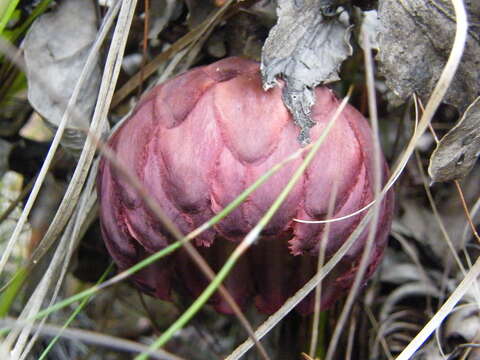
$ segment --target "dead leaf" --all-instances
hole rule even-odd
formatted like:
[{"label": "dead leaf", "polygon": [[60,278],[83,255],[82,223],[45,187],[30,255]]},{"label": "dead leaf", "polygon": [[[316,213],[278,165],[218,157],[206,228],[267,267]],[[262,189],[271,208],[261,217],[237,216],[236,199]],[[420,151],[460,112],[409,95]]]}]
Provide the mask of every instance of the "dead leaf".
[{"label": "dead leaf", "polygon": [[[68,101],[72,94],[86,61],[92,44],[96,37],[97,31],[97,25],[95,8],[92,1],[86,1],[67,0],[60,3],[56,11],[41,16],[32,25],[24,41],[24,48],[28,82],[28,98],[31,104],[50,126],[56,129],[60,123]],[[76,105],[77,113],[84,116],[70,119],[62,141],[62,145],[74,151],[82,148],[85,136],[80,130],[89,127],[89,119],[96,101],[100,80],[100,68],[98,65],[85,82]],[[45,90],[46,83],[52,91]]]},{"label": "dead leaf", "polygon": [[303,143],[309,142],[309,130],[314,124],[310,116],[310,110],[315,100],[313,89],[317,85],[339,80],[338,72],[341,64],[345,58],[352,54],[352,48],[349,43],[350,35],[350,27],[346,14],[326,14],[325,0],[306,0],[302,2],[290,0],[279,0],[277,10],[278,22],[271,30],[263,48],[261,72],[262,71],[264,88],[268,89],[277,85],[277,77],[281,77],[286,82],[283,91],[283,101],[292,114],[296,123],[301,129],[299,141]]},{"label": "dead leaf", "polygon": [[441,140],[432,154],[428,171],[433,181],[437,182],[454,180],[462,178],[468,174],[475,164],[480,153],[480,97],[478,97],[468,108],[460,120]]},{"label": "dead leaf", "polygon": [[[385,75],[387,86],[403,100],[415,93],[419,94],[422,100],[427,100],[437,82],[449,56],[456,30],[455,16],[450,0],[442,0],[420,1],[414,0],[381,0],[378,12],[381,24],[381,30],[379,34],[379,41],[380,49],[378,57],[381,72]],[[444,101],[459,108],[461,112],[480,94],[480,68],[479,64],[480,52],[480,34],[479,30],[480,16],[480,7],[477,0],[464,1],[468,10],[470,23],[469,34],[462,60],[454,79],[448,90]]]}]

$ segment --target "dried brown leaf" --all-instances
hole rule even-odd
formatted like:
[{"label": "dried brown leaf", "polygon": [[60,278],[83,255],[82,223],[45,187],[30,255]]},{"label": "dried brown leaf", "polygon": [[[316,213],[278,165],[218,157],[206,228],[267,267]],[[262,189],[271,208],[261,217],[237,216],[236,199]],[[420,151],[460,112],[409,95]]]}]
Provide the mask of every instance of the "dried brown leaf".
[{"label": "dried brown leaf", "polygon": [[[69,0],[61,3],[56,11],[43,15],[36,20],[31,27],[24,42],[25,62],[27,68],[28,90],[28,98],[33,107],[37,110],[52,128],[56,129],[59,125],[66,109],[66,105],[73,92],[89,54],[91,46],[97,37],[97,24],[95,7],[92,1],[83,1]],[[62,142],[64,146],[75,151],[82,148],[86,136],[79,130],[89,128],[89,119],[96,101],[100,80],[100,69],[98,65],[85,82],[77,102],[77,108],[82,117],[76,117],[69,120]],[[51,92],[45,90],[45,83],[55,91],[56,96],[52,96]]]},{"label": "dried brown leaf", "polygon": [[475,164],[480,153],[480,97],[478,97],[468,108],[460,120],[441,140],[437,146],[431,157],[428,171],[433,181],[449,181],[462,178],[468,174]]},{"label": "dried brown leaf", "polygon": [[[450,0],[434,0],[428,1],[406,0],[381,0],[379,8],[379,15],[381,26],[379,37],[380,50],[378,57],[381,71],[385,77],[388,87],[401,98],[405,99],[416,92],[423,100],[428,99],[440,76],[445,65],[452,46],[456,26],[455,17]],[[469,13],[470,26],[468,38],[462,60],[454,79],[448,90],[444,101],[457,107],[462,111],[480,94],[480,68],[479,64],[480,52],[480,37],[479,33],[480,13],[480,7],[477,0],[467,0],[465,4]]]}]

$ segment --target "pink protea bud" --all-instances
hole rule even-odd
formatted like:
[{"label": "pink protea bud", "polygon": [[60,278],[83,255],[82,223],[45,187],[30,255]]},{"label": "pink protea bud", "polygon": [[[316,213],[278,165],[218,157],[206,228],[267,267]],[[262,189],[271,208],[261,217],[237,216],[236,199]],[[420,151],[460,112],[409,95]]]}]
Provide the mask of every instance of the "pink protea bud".
[{"label": "pink protea bud", "polygon": [[[134,113],[112,137],[108,144],[118,156],[185,235],[218,213],[267,170],[300,148],[297,138],[299,132],[281,98],[281,86],[265,92],[262,88],[258,63],[238,58],[229,58],[207,66],[191,70],[153,89],[140,103]],[[254,297],[258,310],[267,313],[273,313],[316,272],[318,254],[325,224],[299,224],[295,219],[325,220],[331,193],[336,185],[337,196],[332,217],[346,216],[373,201],[373,148],[371,132],[366,120],[352,106],[347,106],[337,120],[313,161],[266,228],[257,244],[253,245],[228,277],[225,284],[241,307]],[[147,256],[166,247],[173,239],[146,207],[129,183],[106,160],[100,166],[99,181],[100,212],[103,235],[108,249],[120,269],[126,269]],[[301,158],[289,163],[252,194],[244,203],[218,224],[195,239],[195,244],[214,270],[218,270],[236,245],[253,227],[277,197],[301,162]],[[170,299],[172,289],[196,297],[208,282],[183,250],[135,274],[134,281],[143,291],[165,300]],[[322,308],[326,308],[347,291],[353,282],[367,235],[366,230],[341,261],[322,283]],[[311,115],[316,124],[310,131],[312,141],[318,139],[340,102],[328,88],[320,87],[316,91],[316,101]],[[392,192],[382,202],[378,229],[365,280],[372,275],[382,256],[391,222],[393,207]],[[327,258],[337,251],[363,217],[363,213],[346,220],[332,223],[325,248]],[[211,301],[218,311],[229,313],[231,308],[217,294]],[[311,296],[298,307],[299,312],[308,313],[314,308]],[[384,180],[387,171],[384,165]]]}]

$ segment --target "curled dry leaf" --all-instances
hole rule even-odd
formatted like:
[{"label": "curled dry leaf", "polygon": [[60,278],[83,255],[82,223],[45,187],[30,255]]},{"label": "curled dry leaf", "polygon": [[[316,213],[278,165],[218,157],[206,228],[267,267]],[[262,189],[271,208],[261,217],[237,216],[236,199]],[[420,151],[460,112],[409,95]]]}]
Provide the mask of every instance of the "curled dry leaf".
[{"label": "curled dry leaf", "polygon": [[[380,65],[380,70],[385,77],[388,87],[401,98],[405,99],[415,93],[425,100],[429,97],[440,76],[451,50],[456,30],[455,16],[450,0],[419,1],[413,0],[380,0],[379,13],[381,24],[379,36],[379,42],[380,48],[378,58]],[[461,63],[445,97],[445,102],[454,105],[462,111],[473,101],[480,91],[480,84],[478,80],[480,76],[480,34],[478,26],[480,22],[480,7],[477,0],[465,1],[470,21],[469,35]]]},{"label": "curled dry leaf", "polygon": [[326,5],[324,0],[315,0],[303,1],[301,5],[294,1],[288,0],[279,0],[277,10],[278,22],[271,30],[263,49],[261,68],[264,88],[268,89],[278,85],[276,77],[282,77],[286,85],[283,90],[283,102],[292,114],[295,122],[301,129],[299,140],[304,143],[309,142],[309,131],[315,124],[311,117],[311,108],[315,103],[314,87],[320,84],[327,83],[338,80],[338,71],[343,60],[353,53],[349,42],[350,36],[350,27],[347,19],[339,15],[328,16],[324,14]]},{"label": "curled dry leaf", "polygon": [[437,146],[431,157],[428,171],[433,181],[448,181],[462,178],[468,174],[475,164],[480,153],[480,97],[478,97],[468,108],[460,120],[441,140]]},{"label": "curled dry leaf", "polygon": [[[31,104],[53,129],[57,128],[60,123],[68,102],[71,96],[85,64],[92,44],[96,37],[97,25],[95,8],[92,1],[86,1],[66,0],[61,3],[56,11],[41,16],[33,24],[24,41],[24,49],[28,83],[28,98]],[[79,130],[89,127],[89,119],[96,101],[100,79],[100,67],[96,66],[94,70],[85,81],[76,104],[77,113],[82,116],[69,119],[61,144],[74,152],[82,147],[85,137],[84,133]],[[44,87],[47,83],[51,92]]]}]

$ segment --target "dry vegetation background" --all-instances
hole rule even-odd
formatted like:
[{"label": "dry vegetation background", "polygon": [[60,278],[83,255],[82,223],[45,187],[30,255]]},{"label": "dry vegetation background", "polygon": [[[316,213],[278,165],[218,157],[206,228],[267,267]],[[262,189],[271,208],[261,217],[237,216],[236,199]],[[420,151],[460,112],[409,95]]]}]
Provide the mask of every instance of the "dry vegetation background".
[{"label": "dry vegetation background", "polygon": [[[97,215],[95,184],[98,139],[105,139],[148,88],[196,65],[207,64],[228,56],[244,56],[268,64],[284,55],[282,67],[303,60],[304,39],[328,22],[313,23],[311,19],[341,18],[348,24],[327,34],[333,39],[327,52],[321,43],[314,54],[325,52],[333,56],[308,58],[316,72],[303,79],[294,71],[284,77],[311,86],[325,82],[342,98],[353,84],[350,103],[369,117],[369,94],[375,93],[381,144],[391,168],[396,196],[396,210],[388,248],[381,266],[341,322],[344,302],[318,315],[318,344],[310,351],[313,316],[303,317],[293,312],[273,315],[273,327],[262,341],[270,359],[430,359],[480,359],[480,331],[479,248],[480,170],[477,159],[480,149],[480,20],[480,5],[474,0],[375,1],[277,0],[286,8],[295,2],[298,13],[281,12],[278,20],[275,0],[240,1],[210,0],[25,1],[3,0],[0,4],[0,183],[0,359],[130,359],[147,350],[158,337],[166,333],[191,304],[180,298],[172,305],[138,293],[122,276],[117,277],[101,239]],[[236,317],[219,315],[206,305],[159,350],[149,356],[161,359],[261,359],[255,346],[241,358],[237,347],[248,337]],[[268,34],[272,27],[283,22],[297,38],[285,43]],[[254,330],[270,319],[250,308],[245,314]],[[305,34],[300,34],[295,16],[301,16]],[[367,82],[369,72],[374,78],[374,87]],[[286,70],[274,68],[271,76]],[[371,50],[375,61],[369,64]],[[317,69],[329,69],[325,75]],[[97,286],[108,278],[107,285]]]}]

